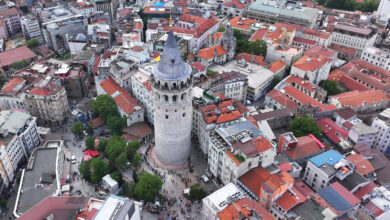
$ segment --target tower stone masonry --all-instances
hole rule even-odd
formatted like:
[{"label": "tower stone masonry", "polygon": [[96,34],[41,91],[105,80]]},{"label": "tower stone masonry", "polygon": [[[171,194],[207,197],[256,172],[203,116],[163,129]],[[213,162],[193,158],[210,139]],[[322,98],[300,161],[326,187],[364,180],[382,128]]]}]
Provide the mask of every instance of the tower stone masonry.
[{"label": "tower stone masonry", "polygon": [[191,74],[191,67],[183,61],[181,54],[178,48],[174,34],[170,31],[159,63],[155,65],[151,79],[153,97],[154,119],[155,149],[156,155],[159,162],[165,165],[174,166],[180,165],[186,163],[189,155],[191,144],[192,108],[192,98],[190,92],[193,84]]}]

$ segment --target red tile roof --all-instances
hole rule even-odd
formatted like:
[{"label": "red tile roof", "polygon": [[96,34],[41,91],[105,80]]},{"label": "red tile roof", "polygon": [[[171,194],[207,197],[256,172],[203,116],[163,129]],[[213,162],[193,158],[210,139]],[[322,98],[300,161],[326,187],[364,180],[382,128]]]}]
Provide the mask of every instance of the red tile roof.
[{"label": "red tile roof", "polygon": [[350,56],[354,56],[357,52],[357,49],[356,48],[348,47],[338,44],[331,44],[328,48],[332,49],[336,51],[337,51],[342,54],[346,54]]},{"label": "red tile roof", "polygon": [[377,217],[381,216],[384,212],[383,210],[370,201],[365,205],[365,207],[366,209],[375,216]]},{"label": "red tile roof", "polygon": [[319,111],[324,111],[338,109],[333,105],[326,105],[321,103],[315,99],[291,85],[289,85],[283,88],[284,92],[295,99],[300,103],[303,104],[311,104],[311,106],[315,107],[319,107]]},{"label": "red tile roof", "polygon": [[280,70],[281,69],[286,67],[286,63],[280,60],[273,62],[270,67],[269,70],[273,72],[276,72]]},{"label": "red tile roof", "polygon": [[269,92],[265,95],[279,103],[281,105],[287,108],[291,111],[295,111],[295,107],[296,109],[299,105],[293,101],[291,100],[282,93],[279,91],[274,89]]},{"label": "red tile roof", "polygon": [[287,212],[297,205],[304,202],[306,199],[300,192],[293,187],[291,190],[293,193],[290,192],[290,190],[287,191],[280,197],[275,201],[283,210]]},{"label": "red tile roof", "polygon": [[319,45],[312,48],[311,48],[305,52],[305,55],[307,55],[311,57],[315,57],[320,56],[331,58],[333,57],[336,58],[337,52],[331,49],[330,49]]},{"label": "red tile roof", "polygon": [[4,85],[1,91],[1,92],[6,93],[12,93],[14,94],[18,92],[20,88],[21,87],[16,87],[21,84],[25,81],[23,78],[17,77],[13,77],[8,83]]},{"label": "red tile roof", "polygon": [[134,113],[132,112],[137,111],[136,107],[142,109],[143,107],[138,104],[134,98],[132,98],[128,92],[120,87],[109,75],[109,77],[98,84],[104,89],[107,94],[113,97],[115,101],[118,106],[124,113],[128,115]]},{"label": "red tile roof", "polygon": [[310,92],[314,92],[318,89],[320,88],[320,87],[314,84],[309,81],[293,75],[289,75],[288,77],[284,79],[284,83],[285,82],[291,85],[293,83],[300,86],[300,87],[304,88]]},{"label": "red tile roof", "polygon": [[330,33],[322,32],[317,30],[309,29],[305,29],[302,34],[304,35],[308,35],[318,37],[324,39],[328,39],[330,37]]},{"label": "red tile roof", "polygon": [[294,42],[310,45],[315,45],[318,43],[315,41],[299,37],[294,37],[293,39],[293,43]]},{"label": "red tile roof", "polygon": [[355,80],[350,76],[346,74],[344,74],[340,76],[339,82],[343,84],[344,87],[351,91],[357,90],[362,91],[369,90],[371,89],[367,86]]},{"label": "red tile roof", "polygon": [[221,56],[228,53],[227,52],[221,45],[217,45],[212,47],[206,48],[199,50],[198,54],[197,55],[202,58],[205,59],[210,59],[214,58],[215,52],[216,51],[217,56]]},{"label": "red tile roof", "polygon": [[305,196],[306,199],[310,199],[314,193],[314,191],[305,183],[299,178],[298,178],[294,180],[294,185],[293,185],[295,189]]},{"label": "red tile roof", "polygon": [[354,90],[356,91],[352,91],[336,95],[330,97],[338,100],[340,104],[344,107],[345,106],[355,108],[363,105],[364,101],[366,105],[370,105],[376,103],[380,103],[384,101],[389,101],[389,99],[387,95],[384,91],[378,90],[374,90],[360,91]]},{"label": "red tile roof", "polygon": [[232,0],[228,2],[224,2],[223,5],[227,7],[237,8],[239,9],[243,9],[245,6],[245,4],[238,0]]},{"label": "red tile roof", "polygon": [[[247,109],[242,108],[238,108],[238,101],[230,100],[225,100],[227,101],[222,101],[216,105],[214,104],[202,106],[200,109],[202,113],[204,121],[208,124],[214,123],[218,124],[227,122],[239,119],[243,114],[247,112]],[[233,109],[235,110],[229,110],[229,108]],[[245,112],[240,112],[243,111]]]},{"label": "red tile roof", "polygon": [[323,118],[316,121],[317,125],[321,128],[324,134],[335,143],[340,143],[342,140],[347,139],[348,135],[349,132],[345,129],[339,126],[334,122],[328,118]]},{"label": "red tile roof", "polygon": [[217,32],[212,35],[213,36],[213,40],[216,41],[222,37],[223,36],[223,32]]},{"label": "red tile roof", "polygon": [[2,17],[2,19],[6,19],[6,17],[10,16],[19,15],[19,13],[17,9],[13,7],[8,9],[2,10],[0,12],[0,17]]},{"label": "red tile roof", "polygon": [[263,40],[264,38],[264,37],[268,31],[268,28],[264,28],[262,29],[257,30],[254,34],[253,34],[249,40],[250,41]]},{"label": "red tile roof", "polygon": [[298,159],[311,155],[313,155],[321,151],[322,150],[320,146],[316,143],[316,141],[308,136],[304,136],[302,137],[298,137],[297,140],[297,145],[294,147],[290,148],[284,152],[290,157],[290,158],[294,160]]},{"label": "red tile roof", "polygon": [[24,60],[29,60],[36,57],[36,54],[26,46],[21,46],[23,47],[18,47],[14,49],[8,50],[0,53],[0,67],[7,66],[8,66],[17,61]]},{"label": "red tile roof", "polygon": [[375,187],[377,187],[377,186],[374,182],[370,182],[370,183],[360,188],[356,191],[353,194],[359,199],[361,199],[366,195],[372,192]]},{"label": "red tile roof", "polygon": [[240,16],[236,16],[229,21],[232,27],[245,30],[250,30],[250,25],[256,23],[256,20],[247,18],[241,18]]},{"label": "red tile roof", "polygon": [[240,182],[242,183],[248,188],[256,195],[259,196],[260,194],[260,190],[262,183],[266,181],[271,175],[271,173],[264,168],[262,167],[257,167],[252,169],[240,177],[239,178]]},{"label": "red tile roof", "polygon": [[90,121],[89,120],[89,125],[93,128],[97,128],[103,125],[104,125],[104,119],[100,116],[98,116],[98,117]]},{"label": "red tile roof", "polygon": [[308,71],[312,72],[323,66],[328,62],[331,61],[327,58],[322,56],[316,57],[312,57],[305,55],[292,65],[301,70]]},{"label": "red tile roof", "polygon": [[337,192],[349,203],[353,206],[354,206],[360,203],[360,200],[357,198],[350,192],[345,188],[338,182],[336,182],[331,184],[332,188]]},{"label": "red tile roof", "polygon": [[64,87],[56,85],[51,82],[48,82],[45,86],[39,87],[35,87],[33,86],[38,84],[37,83],[41,82],[42,79],[40,78],[35,81],[34,82],[32,86],[30,91],[27,93],[30,95],[44,96],[48,96],[53,95],[61,91],[65,88]]},{"label": "red tile roof", "polygon": [[249,197],[245,197],[241,199],[236,201],[231,204],[230,204],[224,209],[220,212],[216,214],[220,220],[226,220],[241,219],[244,215],[246,219],[251,220],[254,212],[263,220],[274,220],[275,218],[257,202],[248,198]]},{"label": "red tile roof", "polygon": [[255,63],[259,65],[265,66],[267,64],[264,60],[264,58],[263,56],[259,56],[247,53],[238,53],[235,58],[236,60],[240,60],[244,59],[246,62],[251,63]]},{"label": "red tile roof", "polygon": [[365,159],[363,155],[359,154],[351,154],[351,155],[346,158],[346,159],[350,161],[355,165],[356,169],[357,172],[362,175],[366,175],[375,171],[368,159]]}]

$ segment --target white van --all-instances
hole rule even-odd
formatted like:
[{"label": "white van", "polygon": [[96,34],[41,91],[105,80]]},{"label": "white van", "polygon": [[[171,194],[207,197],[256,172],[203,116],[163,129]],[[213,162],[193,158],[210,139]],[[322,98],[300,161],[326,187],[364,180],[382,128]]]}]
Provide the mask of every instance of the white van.
[{"label": "white van", "polygon": [[75,164],[76,163],[76,159],[75,155],[72,155],[71,160],[72,164]]}]

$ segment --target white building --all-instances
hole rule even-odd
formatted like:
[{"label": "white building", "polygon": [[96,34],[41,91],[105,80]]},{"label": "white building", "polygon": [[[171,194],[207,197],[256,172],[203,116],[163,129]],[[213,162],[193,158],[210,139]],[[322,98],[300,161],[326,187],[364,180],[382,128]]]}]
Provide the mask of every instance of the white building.
[{"label": "white building", "polygon": [[381,151],[381,152],[385,152],[387,153],[390,148],[390,108],[387,108],[386,110],[382,112],[376,117],[374,119],[371,125],[371,127],[372,127],[378,130],[378,133],[376,133],[374,141],[372,147],[377,149]]},{"label": "white building", "polygon": [[131,76],[131,80],[132,92],[133,96],[140,104],[144,106],[145,110],[145,115],[148,120],[151,124],[154,124],[154,113],[152,99],[152,93],[150,83],[150,76],[143,72],[139,71],[136,72],[136,73]]},{"label": "white building", "polygon": [[270,141],[265,137],[263,132],[256,127],[249,121],[242,121],[244,122],[237,123],[224,128],[218,128],[212,133],[210,137],[208,159],[208,166],[211,173],[216,177],[221,180],[223,184],[236,183],[237,178],[244,174],[252,168],[260,166],[265,167],[269,165],[273,162],[276,155],[276,144]]},{"label": "white building", "polygon": [[13,179],[13,173],[17,168],[19,164],[23,158],[28,158],[33,149],[39,145],[41,141],[36,124],[36,118],[32,117],[28,114],[18,111],[5,110],[0,112],[0,145],[2,154],[0,156],[3,158],[0,162],[3,166],[0,166],[0,171],[2,174],[3,180],[7,186]]},{"label": "white building", "polygon": [[281,60],[286,63],[287,66],[289,66],[296,62],[296,61],[302,57],[303,52],[303,48],[300,48],[291,46],[287,46],[275,44],[268,46],[266,55],[265,60],[270,63]]},{"label": "white building", "polygon": [[344,179],[353,172],[352,166],[350,162],[344,158],[345,157],[335,150],[329,150],[314,157],[308,160],[303,179],[307,184],[317,192],[321,189],[325,187],[336,177],[340,181]]},{"label": "white building", "polygon": [[348,25],[342,24],[338,24],[334,27],[334,31],[332,33],[332,43],[337,44],[348,47],[356,48],[358,52],[357,53],[359,57],[361,53],[365,47],[374,45],[377,36],[373,30],[369,28],[364,28]]},{"label": "white building", "polygon": [[31,14],[27,14],[29,15],[22,16],[20,20],[22,28],[22,30],[27,41],[28,40],[34,38],[38,39],[41,43],[43,40],[41,33],[41,29],[40,28],[38,19],[33,15]]},{"label": "white building", "polygon": [[373,46],[369,46],[364,49],[361,55],[361,59],[367,62],[379,67],[388,71],[390,71],[390,53],[384,50],[382,50]]},{"label": "white building", "polygon": [[221,212],[223,210],[232,202],[244,196],[243,195],[242,193],[234,184],[230,183],[219,189],[203,199],[202,202],[202,214],[201,219],[204,220],[217,220],[219,219],[217,215],[217,213]]},{"label": "white building", "polygon": [[390,1],[388,0],[381,0],[378,8],[376,12],[377,18],[377,23],[385,25],[387,25],[388,21],[390,17],[389,10],[390,12]]},{"label": "white building", "polygon": [[328,77],[331,67],[331,60],[326,57],[322,56],[309,56],[305,55],[291,66],[291,69],[290,74],[296,76],[297,76],[303,79],[307,79],[312,83],[318,85],[322,80],[326,80]]},{"label": "white building", "polygon": [[348,137],[348,139],[352,140],[355,145],[361,143],[363,143],[370,147],[373,145],[376,135],[377,137],[378,129],[375,128],[371,126],[369,126],[361,122],[354,125],[349,132]]},{"label": "white building", "polygon": [[25,103],[25,92],[24,94],[23,89],[28,82],[24,79],[20,77],[13,77],[8,83],[4,85],[0,93],[0,106],[2,110],[15,109],[19,109],[28,110],[28,108],[26,104]]}]

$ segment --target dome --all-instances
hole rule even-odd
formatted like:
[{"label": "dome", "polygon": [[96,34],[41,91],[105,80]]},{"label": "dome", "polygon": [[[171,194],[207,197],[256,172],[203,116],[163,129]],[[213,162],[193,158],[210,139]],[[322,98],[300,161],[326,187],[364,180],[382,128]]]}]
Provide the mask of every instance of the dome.
[{"label": "dome", "polygon": [[161,59],[155,67],[154,70],[154,77],[167,80],[176,80],[188,77],[191,73],[191,69],[189,65],[183,61],[181,54],[177,46],[176,39],[171,29],[168,34],[168,37],[166,42],[165,47],[161,56]]},{"label": "dome", "polygon": [[75,39],[78,41],[86,41],[87,39],[87,38],[84,34],[81,33],[77,34],[77,35]]}]

